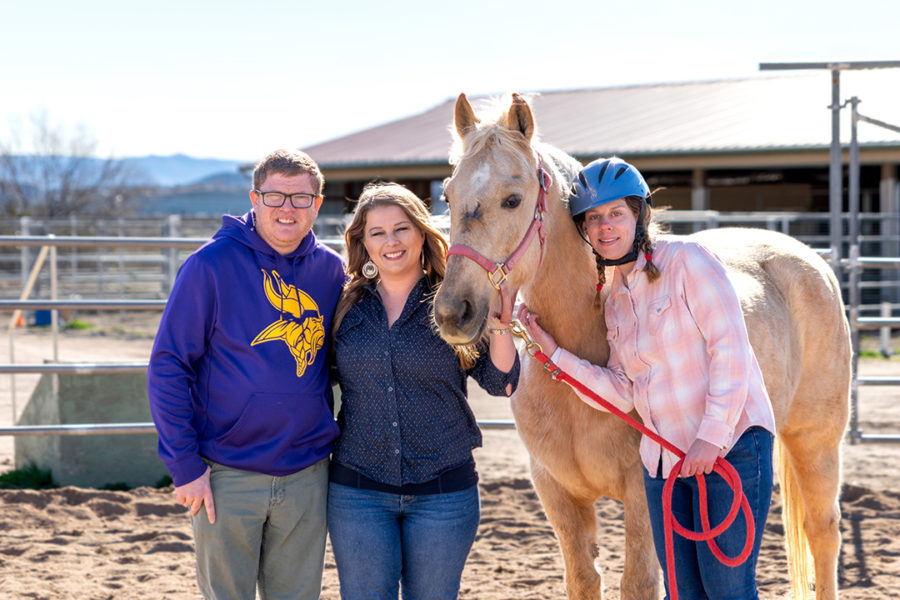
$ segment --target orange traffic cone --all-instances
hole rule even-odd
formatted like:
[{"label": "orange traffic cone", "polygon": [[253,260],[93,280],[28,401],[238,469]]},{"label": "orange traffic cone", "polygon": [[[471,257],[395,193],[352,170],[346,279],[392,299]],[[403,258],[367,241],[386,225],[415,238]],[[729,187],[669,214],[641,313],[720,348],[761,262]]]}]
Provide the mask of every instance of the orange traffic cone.
[{"label": "orange traffic cone", "polygon": [[16,327],[25,327],[24,314],[23,312],[19,312],[18,317],[15,324]]}]

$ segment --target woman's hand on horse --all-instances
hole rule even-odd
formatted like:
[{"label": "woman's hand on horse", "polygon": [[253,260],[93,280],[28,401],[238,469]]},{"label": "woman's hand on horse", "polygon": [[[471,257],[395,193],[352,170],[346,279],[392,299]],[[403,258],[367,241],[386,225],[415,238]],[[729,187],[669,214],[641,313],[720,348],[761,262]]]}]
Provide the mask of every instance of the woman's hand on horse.
[{"label": "woman's hand on horse", "polygon": [[[508,329],[512,318],[512,304],[514,300],[504,296],[504,292],[500,293],[492,300],[489,311],[487,322],[487,327],[492,330],[501,329]],[[511,306],[506,311],[510,314],[503,315],[503,311],[507,303]]]},{"label": "woman's hand on horse", "polygon": [[536,313],[531,312],[527,305],[522,303],[518,311],[517,316],[518,320],[523,324],[534,341],[540,345],[542,350],[548,357],[553,355],[558,347],[558,345],[552,335],[543,330],[537,322],[538,316]]},{"label": "woman's hand on horse", "polygon": [[714,444],[697,437],[691,445],[686,454],[679,475],[682,477],[690,477],[701,473],[705,475],[710,474],[713,470],[716,460],[719,456],[720,448]]}]

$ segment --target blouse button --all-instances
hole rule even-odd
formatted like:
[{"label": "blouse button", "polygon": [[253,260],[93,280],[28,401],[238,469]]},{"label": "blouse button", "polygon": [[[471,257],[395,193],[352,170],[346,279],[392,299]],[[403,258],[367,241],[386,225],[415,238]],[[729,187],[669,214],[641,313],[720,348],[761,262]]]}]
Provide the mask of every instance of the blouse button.
[{"label": "blouse button", "polygon": [[395,455],[399,454],[400,450],[399,449],[395,449],[394,452]]},{"label": "blouse button", "polygon": [[398,425],[398,424],[395,420],[393,423],[392,421],[392,426],[395,427],[399,426]]},{"label": "blouse button", "polygon": [[387,389],[388,392],[392,392],[393,391],[393,387],[391,386],[390,385]]}]

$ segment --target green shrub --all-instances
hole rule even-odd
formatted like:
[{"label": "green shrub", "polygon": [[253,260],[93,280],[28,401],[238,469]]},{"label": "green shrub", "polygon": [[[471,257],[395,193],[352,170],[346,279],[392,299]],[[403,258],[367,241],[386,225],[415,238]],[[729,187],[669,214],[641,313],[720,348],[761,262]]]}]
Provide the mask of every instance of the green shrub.
[{"label": "green shrub", "polygon": [[77,319],[73,319],[67,322],[63,327],[64,330],[90,330],[96,328],[93,324]]},{"label": "green shrub", "polygon": [[879,350],[865,349],[861,349],[859,353],[859,359],[876,359],[892,361],[898,359],[898,355],[894,354],[887,356]]},{"label": "green shrub", "polygon": [[132,489],[127,483],[123,482],[116,482],[114,483],[109,483],[103,486],[101,489],[109,491],[128,491]]},{"label": "green shrub", "polygon": [[53,480],[50,470],[43,470],[33,464],[30,464],[23,469],[15,470],[0,474],[0,489],[44,489],[57,488],[58,486]]}]

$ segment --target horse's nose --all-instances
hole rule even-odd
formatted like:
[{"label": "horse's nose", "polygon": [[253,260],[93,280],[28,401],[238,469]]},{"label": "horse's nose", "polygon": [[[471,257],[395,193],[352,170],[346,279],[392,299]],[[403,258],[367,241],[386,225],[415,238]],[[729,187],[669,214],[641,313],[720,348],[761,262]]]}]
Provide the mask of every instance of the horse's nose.
[{"label": "horse's nose", "polygon": [[474,316],[474,312],[472,304],[468,299],[461,299],[460,301],[454,302],[440,302],[435,304],[435,319],[440,327],[445,330],[451,330],[458,331],[467,329],[471,323]]}]

